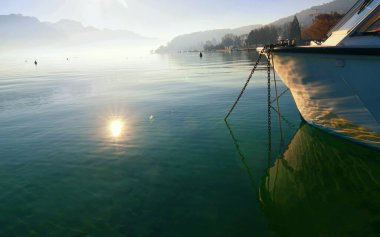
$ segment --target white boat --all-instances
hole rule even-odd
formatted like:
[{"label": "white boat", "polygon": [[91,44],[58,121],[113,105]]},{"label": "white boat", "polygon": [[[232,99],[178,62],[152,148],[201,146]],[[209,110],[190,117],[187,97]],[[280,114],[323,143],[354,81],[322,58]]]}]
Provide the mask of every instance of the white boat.
[{"label": "white boat", "polygon": [[341,21],[334,28],[329,35],[328,39],[320,45],[297,47],[277,47],[272,50],[275,71],[280,75],[282,80],[290,90],[301,115],[305,121],[312,125],[350,140],[380,149],[380,0],[362,0],[357,2]]}]

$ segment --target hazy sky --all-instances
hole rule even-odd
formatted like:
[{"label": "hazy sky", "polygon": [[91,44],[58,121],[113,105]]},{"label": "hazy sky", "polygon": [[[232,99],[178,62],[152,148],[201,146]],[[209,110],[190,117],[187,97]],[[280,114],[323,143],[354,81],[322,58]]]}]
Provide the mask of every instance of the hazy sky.
[{"label": "hazy sky", "polygon": [[301,10],[308,8],[312,6],[330,2],[330,0],[0,0],[0,14],[20,13],[25,15],[38,17],[41,21],[48,21],[55,22],[61,19],[71,19],[79,21],[86,25],[91,25],[99,28],[122,29],[128,29],[145,36],[153,37],[157,37],[161,39],[168,40],[177,35],[201,30],[238,27],[253,24],[265,24],[285,16],[291,15]]}]

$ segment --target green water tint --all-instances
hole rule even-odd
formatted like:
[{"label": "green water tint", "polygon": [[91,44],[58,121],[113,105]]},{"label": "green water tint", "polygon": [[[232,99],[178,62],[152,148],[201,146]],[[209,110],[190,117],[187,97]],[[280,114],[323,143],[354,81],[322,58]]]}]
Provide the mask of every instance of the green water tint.
[{"label": "green water tint", "polygon": [[[230,54],[216,53],[203,55],[201,60],[198,54],[152,55],[134,60],[122,58],[113,61],[75,58],[67,62],[66,58],[40,59],[37,67],[20,60],[13,62],[4,59],[0,67],[0,218],[0,236],[73,236],[182,237],[205,236],[209,237],[254,236],[343,236],[368,236],[379,233],[376,225],[379,212],[377,205],[379,153],[329,135],[305,125],[298,130],[300,118],[291,95],[287,93],[280,99],[283,138],[282,142],[276,113],[272,110],[272,149],[268,157],[267,102],[267,76],[265,71],[257,73],[228,121],[229,127],[222,120],[240,91],[257,57],[256,53],[239,52]],[[286,88],[280,82],[279,92]]]},{"label": "green water tint", "polygon": [[287,149],[276,161],[274,167],[270,168],[260,187],[260,200],[263,211],[268,218],[270,228],[276,231],[281,236],[380,236],[380,153],[332,136],[304,123],[298,130]]}]

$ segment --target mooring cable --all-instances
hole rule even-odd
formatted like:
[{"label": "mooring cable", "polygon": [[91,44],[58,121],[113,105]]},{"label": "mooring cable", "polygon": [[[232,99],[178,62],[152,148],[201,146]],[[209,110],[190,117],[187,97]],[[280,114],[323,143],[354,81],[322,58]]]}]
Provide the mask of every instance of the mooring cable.
[{"label": "mooring cable", "polygon": [[268,106],[267,115],[268,143],[268,166],[269,168],[272,158],[272,135],[271,116],[271,55],[271,50],[270,48],[267,52],[267,108]]},{"label": "mooring cable", "polygon": [[225,116],[224,120],[228,120],[227,119],[235,108],[243,94],[251,79],[257,67],[260,62],[261,58],[263,54],[266,49],[266,47],[262,47],[264,48],[260,51],[258,59],[255,64],[245,84],[237,98],[233,105],[226,116]]}]

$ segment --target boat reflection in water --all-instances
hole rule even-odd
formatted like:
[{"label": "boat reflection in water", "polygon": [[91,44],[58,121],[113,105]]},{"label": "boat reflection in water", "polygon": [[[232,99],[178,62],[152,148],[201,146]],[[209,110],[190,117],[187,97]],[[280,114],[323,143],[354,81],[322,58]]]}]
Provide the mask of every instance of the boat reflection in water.
[{"label": "boat reflection in water", "polygon": [[300,126],[286,150],[269,170],[260,186],[259,197],[264,212],[268,219],[270,228],[282,236],[380,236],[380,153],[325,133],[305,123]]}]

